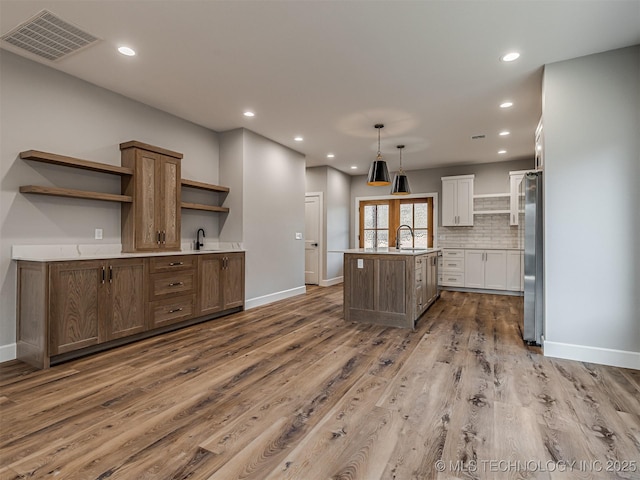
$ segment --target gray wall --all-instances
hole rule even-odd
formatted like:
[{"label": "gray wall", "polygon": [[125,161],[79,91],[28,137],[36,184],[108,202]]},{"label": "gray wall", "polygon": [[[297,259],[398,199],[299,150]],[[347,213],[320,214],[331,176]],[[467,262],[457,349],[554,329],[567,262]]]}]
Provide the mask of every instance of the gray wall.
[{"label": "gray wall", "polygon": [[325,199],[327,211],[326,245],[327,250],[326,277],[327,280],[335,279],[343,276],[343,255],[339,253],[333,253],[331,251],[349,249],[350,215],[350,197],[351,177],[335,169],[329,167],[327,173],[327,195]]},{"label": "gray wall", "polygon": [[[545,197],[546,341],[556,344],[558,356],[580,357],[585,355],[597,361],[598,347],[627,353],[608,352],[609,358],[625,358],[640,366],[640,221],[640,46],[549,64],[545,67],[543,89],[543,114],[545,138]],[[579,345],[579,349],[564,346],[560,344]]]},{"label": "gray wall", "polygon": [[[16,244],[61,244],[120,243],[120,204],[107,202],[19,194],[19,185],[47,185],[118,193],[120,188],[119,177],[25,161],[18,158],[19,151],[35,149],[118,165],[120,161],[119,143],[130,140],[137,140],[183,153],[182,169],[184,177],[214,183],[218,183],[218,142],[217,133],[10,53],[3,50],[0,59],[1,189],[0,234],[0,350],[15,343],[15,301],[16,275],[15,262],[11,262],[11,245]],[[195,230],[202,225],[212,238],[217,236],[218,222],[216,214],[183,212],[183,242],[195,239]],[[103,241],[94,240],[94,228],[103,228]]]},{"label": "gray wall", "polygon": [[240,214],[227,217],[221,229],[221,237],[233,241],[242,241],[246,250],[246,302],[251,306],[267,301],[272,301],[289,291],[304,288],[304,241],[295,239],[295,232],[304,233],[305,159],[303,155],[246,129],[238,129],[221,134],[221,179],[237,189],[238,182],[242,183],[242,208],[234,210]]},{"label": "gray wall", "polygon": [[323,238],[322,265],[322,281],[335,281],[343,276],[343,255],[332,251],[349,249],[349,229],[350,225],[349,214],[351,176],[327,166],[306,168],[306,192],[323,192],[323,223],[324,227]]},{"label": "gray wall", "polygon": [[[474,194],[505,193],[509,192],[509,171],[532,169],[534,165],[533,158],[485,164],[480,164],[407,171],[412,193],[438,193],[438,200],[439,210],[438,214],[439,224],[441,224],[441,204],[442,186],[441,177],[445,176],[475,174],[474,189]],[[351,180],[351,197],[350,206],[351,222],[350,236],[352,248],[358,246],[354,244],[355,232],[355,199],[358,197],[390,195],[390,187],[376,187],[368,186],[366,182],[366,176],[354,176]],[[532,139],[532,152],[533,150],[533,137]]]}]

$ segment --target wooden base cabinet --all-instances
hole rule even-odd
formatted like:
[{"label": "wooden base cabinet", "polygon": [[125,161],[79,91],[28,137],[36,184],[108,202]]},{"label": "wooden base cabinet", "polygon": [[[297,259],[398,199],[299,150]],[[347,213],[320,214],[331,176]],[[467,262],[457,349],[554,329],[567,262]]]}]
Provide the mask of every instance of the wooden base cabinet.
[{"label": "wooden base cabinet", "polygon": [[155,334],[240,310],[244,307],[244,252],[219,254],[185,255],[102,260],[86,260],[55,262],[17,261],[17,358],[38,368],[48,368],[51,364]]},{"label": "wooden base cabinet", "polygon": [[409,328],[414,328],[416,321],[437,298],[438,294],[437,285],[437,252],[418,256],[412,255],[397,255],[348,253],[344,253],[344,310],[345,320],[359,322]]},{"label": "wooden base cabinet", "polygon": [[198,315],[206,315],[233,308],[244,306],[244,253],[227,253],[225,254],[207,254],[198,256],[198,267],[199,277],[198,282],[199,290]]},{"label": "wooden base cabinet", "polygon": [[145,282],[146,262],[142,259],[116,259],[112,260],[91,260],[47,263],[31,262],[18,262],[18,325],[17,358],[40,368],[48,368],[51,357],[71,352],[142,332],[146,329],[145,320]]},{"label": "wooden base cabinet", "polygon": [[103,261],[84,261],[62,262],[53,264],[50,269],[49,317],[50,339],[49,348],[51,356],[60,354],[141,332],[145,330],[144,311],[145,264],[143,259],[118,259],[107,262]]}]

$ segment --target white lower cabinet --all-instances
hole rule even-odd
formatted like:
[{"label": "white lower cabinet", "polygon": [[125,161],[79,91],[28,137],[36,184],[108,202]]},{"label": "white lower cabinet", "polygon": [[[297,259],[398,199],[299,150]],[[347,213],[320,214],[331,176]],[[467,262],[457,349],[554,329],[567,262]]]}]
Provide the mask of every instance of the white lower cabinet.
[{"label": "white lower cabinet", "polygon": [[520,250],[515,250],[513,251],[507,251],[507,264],[506,268],[507,274],[507,281],[506,290],[513,291],[523,291],[523,252]]},{"label": "white lower cabinet", "polygon": [[464,286],[468,288],[476,288],[502,290],[507,290],[507,252],[504,250],[468,250],[465,250],[465,261],[464,272],[465,281]]},{"label": "white lower cabinet", "polygon": [[458,287],[464,287],[464,249],[444,249],[442,257],[440,257],[442,263],[440,265],[438,283],[443,286]]}]

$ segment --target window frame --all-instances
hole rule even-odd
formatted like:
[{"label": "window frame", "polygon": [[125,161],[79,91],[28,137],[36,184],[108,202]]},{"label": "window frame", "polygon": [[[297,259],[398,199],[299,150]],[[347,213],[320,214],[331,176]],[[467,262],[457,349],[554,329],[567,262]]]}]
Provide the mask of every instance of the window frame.
[{"label": "window frame", "polygon": [[381,204],[387,204],[390,206],[389,213],[389,248],[395,248],[395,231],[399,225],[400,211],[400,203],[423,203],[426,199],[426,203],[431,204],[431,215],[428,215],[428,242],[429,248],[437,248],[438,205],[438,192],[432,193],[424,193],[412,194],[400,197],[391,195],[381,196],[356,197],[355,201],[354,244],[361,249],[364,244],[364,215],[362,215],[364,205]]}]

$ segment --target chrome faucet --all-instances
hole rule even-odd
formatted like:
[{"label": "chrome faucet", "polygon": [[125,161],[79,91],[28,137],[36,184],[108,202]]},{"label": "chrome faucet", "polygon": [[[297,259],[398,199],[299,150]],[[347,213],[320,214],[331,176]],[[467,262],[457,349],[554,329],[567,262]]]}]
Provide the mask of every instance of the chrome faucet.
[{"label": "chrome faucet", "polygon": [[401,242],[399,234],[400,230],[404,227],[408,228],[410,232],[412,237],[414,237],[414,233],[412,228],[409,226],[405,224],[403,224],[398,227],[396,231],[396,246],[395,248],[399,250],[400,248],[400,244]]},{"label": "chrome faucet", "polygon": [[200,250],[204,245],[205,244],[200,241],[200,232],[202,232],[202,238],[204,239],[206,235],[205,236],[205,232],[203,228],[199,228],[197,231],[195,246],[196,251],[197,250]]}]

